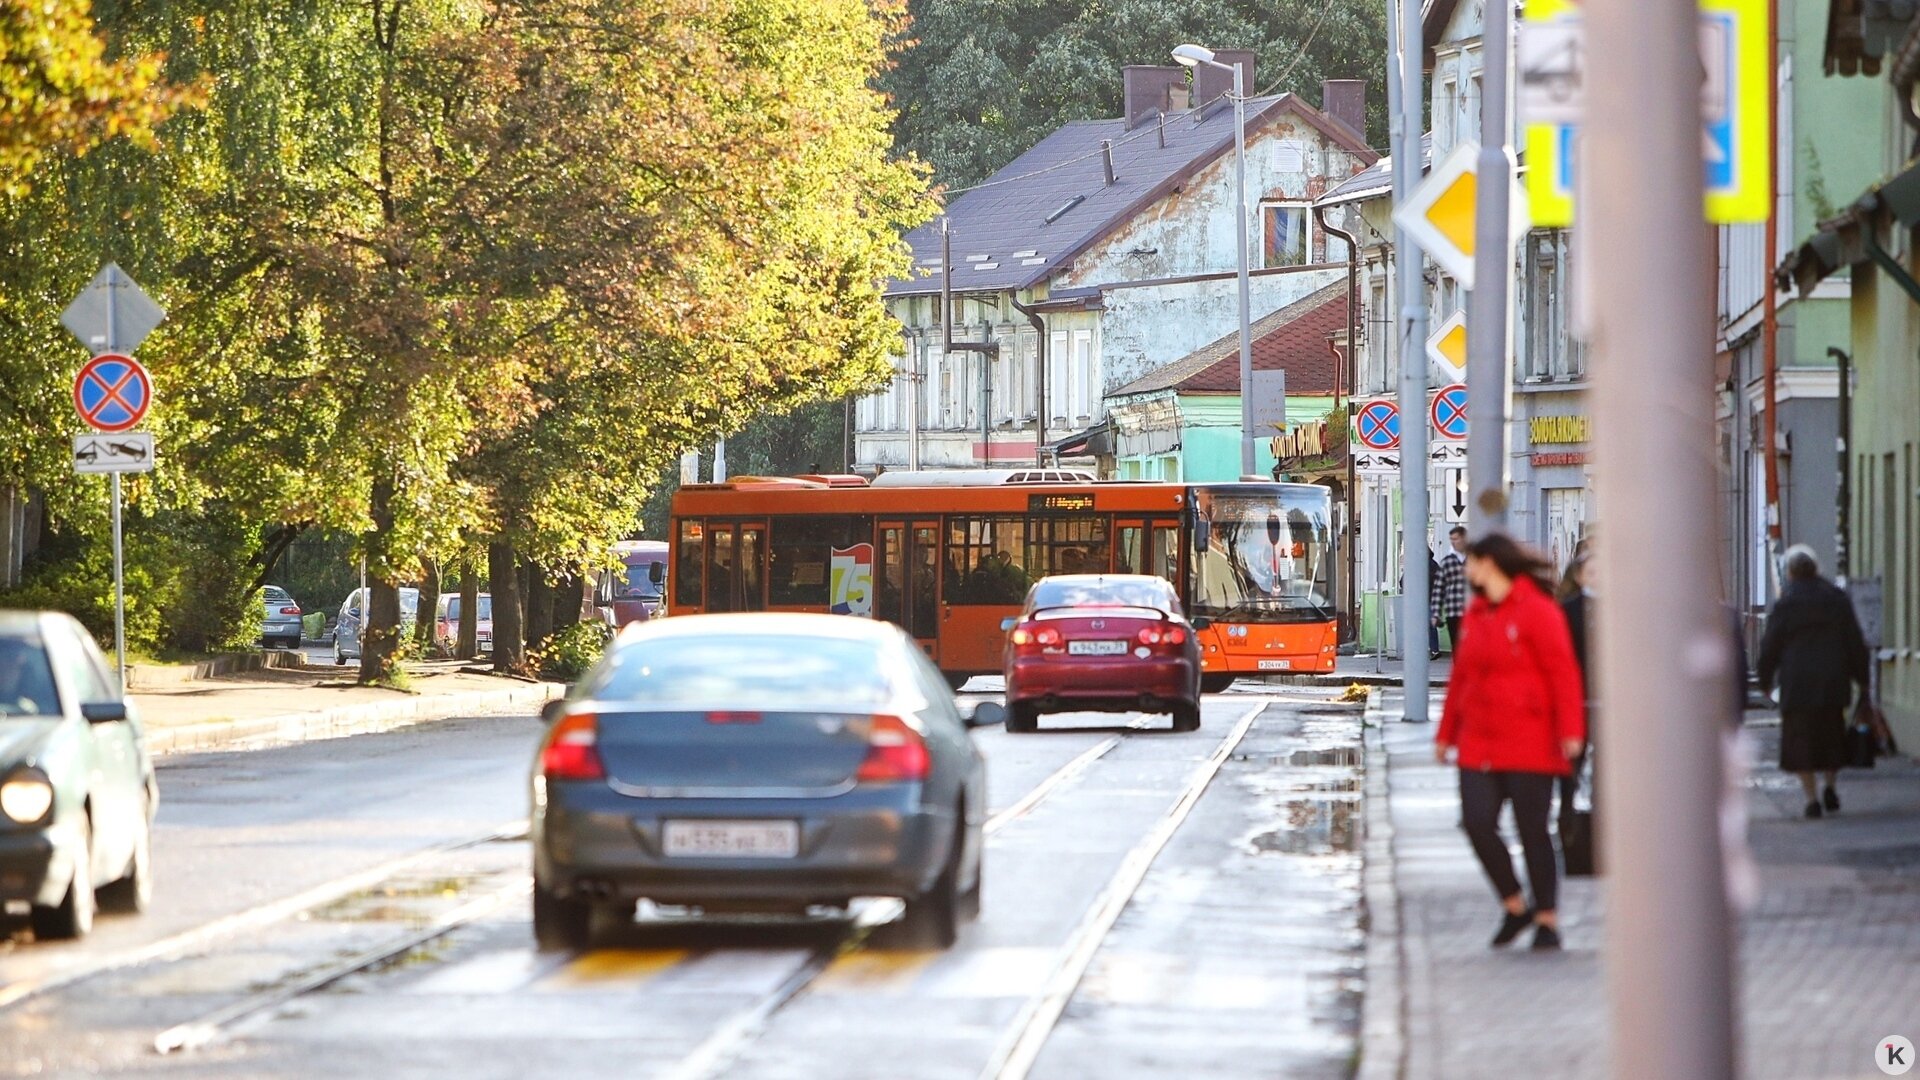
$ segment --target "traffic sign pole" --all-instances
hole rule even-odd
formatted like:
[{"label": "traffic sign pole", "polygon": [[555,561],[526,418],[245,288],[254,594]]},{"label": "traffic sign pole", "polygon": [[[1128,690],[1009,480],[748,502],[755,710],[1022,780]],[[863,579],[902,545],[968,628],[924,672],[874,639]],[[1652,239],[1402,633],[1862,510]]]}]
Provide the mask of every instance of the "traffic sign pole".
[{"label": "traffic sign pole", "polygon": [[[123,549],[122,536],[122,486],[120,473],[116,472],[110,475],[111,533],[115,606],[115,638],[116,668],[120,691],[124,698],[127,688],[125,638]],[[116,304],[109,301],[106,307],[107,351],[112,354],[118,347]]]},{"label": "traffic sign pole", "polygon": [[[1427,400],[1427,313],[1422,246],[1404,224],[1399,225],[1395,241],[1398,304],[1401,319],[1397,356],[1400,367],[1399,393],[1404,587],[1401,634],[1404,686],[1403,721],[1426,722],[1429,718],[1429,658],[1424,630],[1429,624],[1429,502],[1427,480],[1427,426],[1423,421]],[[1394,199],[1402,207],[1422,177],[1420,146],[1423,123],[1424,39],[1422,5],[1414,0],[1400,0],[1399,64],[1400,70],[1399,116],[1393,129]]]},{"label": "traffic sign pole", "polygon": [[1506,438],[1511,386],[1511,321],[1507,316],[1513,264],[1509,237],[1510,195],[1514,166],[1509,140],[1508,107],[1508,45],[1514,8],[1511,3],[1486,4],[1483,15],[1482,46],[1483,62],[1480,145],[1477,173],[1473,287],[1468,297],[1466,380],[1470,395],[1472,437],[1469,442],[1468,476],[1472,497],[1468,531],[1475,540],[1507,526]]}]

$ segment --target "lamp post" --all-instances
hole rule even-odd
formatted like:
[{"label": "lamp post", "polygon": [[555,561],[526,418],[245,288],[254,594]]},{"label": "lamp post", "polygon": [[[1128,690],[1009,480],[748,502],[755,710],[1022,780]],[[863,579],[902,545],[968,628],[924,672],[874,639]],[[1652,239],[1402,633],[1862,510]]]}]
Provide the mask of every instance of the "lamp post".
[{"label": "lamp post", "polygon": [[1232,72],[1233,78],[1233,99],[1235,114],[1236,167],[1236,218],[1238,261],[1238,309],[1239,321],[1241,420],[1241,478],[1254,476],[1257,471],[1255,440],[1253,428],[1252,365],[1250,329],[1249,234],[1247,211],[1245,131],[1246,125],[1246,98],[1243,66],[1218,62],[1213,51],[1194,44],[1182,44],[1172,51],[1173,58],[1188,69],[1203,65]]}]

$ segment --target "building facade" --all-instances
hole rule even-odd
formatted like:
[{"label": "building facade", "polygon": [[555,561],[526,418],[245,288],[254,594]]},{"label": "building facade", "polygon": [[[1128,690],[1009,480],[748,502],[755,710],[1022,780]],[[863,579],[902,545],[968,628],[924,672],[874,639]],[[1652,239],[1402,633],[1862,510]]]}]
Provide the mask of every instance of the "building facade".
[{"label": "building facade", "polygon": [[[1067,124],[982,184],[955,199],[943,220],[909,233],[916,275],[889,284],[886,302],[904,329],[898,375],[886,390],[856,403],[854,444],[856,468],[944,468],[1030,462],[1052,448],[1066,460],[1099,461],[1085,433],[1107,424],[1107,394],[1159,366],[1187,355],[1238,326],[1233,107],[1223,98],[1232,75],[1201,67],[1190,85],[1182,68],[1130,67],[1123,72],[1127,117]],[[1324,86],[1325,112],[1290,94],[1250,100],[1247,125],[1253,317],[1257,319],[1343,277],[1344,250],[1315,224],[1311,204],[1324,191],[1377,160],[1362,138],[1364,83],[1336,80]],[[941,279],[950,274],[954,326],[942,326]],[[1221,60],[1244,66],[1253,84],[1251,53],[1221,51]],[[992,345],[992,351],[950,349],[947,342]],[[950,271],[942,259],[943,226],[953,254]]]}]

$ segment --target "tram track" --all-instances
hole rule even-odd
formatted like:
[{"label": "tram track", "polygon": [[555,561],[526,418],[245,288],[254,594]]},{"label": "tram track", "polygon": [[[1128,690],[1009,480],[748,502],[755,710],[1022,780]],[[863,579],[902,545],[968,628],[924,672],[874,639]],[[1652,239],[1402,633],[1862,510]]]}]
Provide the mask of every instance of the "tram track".
[{"label": "tram track", "polygon": [[[1269,702],[1264,701],[1246,711],[1182,787],[1181,793],[1152,831],[1129,850],[1069,939],[1041,993],[1025,1001],[1013,1027],[997,1042],[981,1080],[1024,1080],[1105,937],[1141,884],[1156,857],[1170,840]],[[838,958],[863,948],[865,935],[862,931],[834,948],[818,950],[793,967],[776,987],[720,1025],[713,1034],[659,1076],[664,1080],[709,1080],[719,1076],[749,1048],[778,1013],[804,994]],[[1080,775],[1150,721],[1144,717],[1082,753],[1045,778],[1018,801],[992,816],[983,828],[989,837],[1033,811],[1063,785]]]}]

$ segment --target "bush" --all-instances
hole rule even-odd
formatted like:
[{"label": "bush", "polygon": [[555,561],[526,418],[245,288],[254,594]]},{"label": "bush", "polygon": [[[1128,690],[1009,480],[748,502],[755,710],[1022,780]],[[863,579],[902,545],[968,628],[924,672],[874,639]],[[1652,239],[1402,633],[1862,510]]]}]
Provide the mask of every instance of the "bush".
[{"label": "bush", "polygon": [[528,657],[529,666],[546,678],[564,682],[576,682],[600,659],[611,637],[611,630],[604,623],[593,621],[575,624],[544,640]]}]

